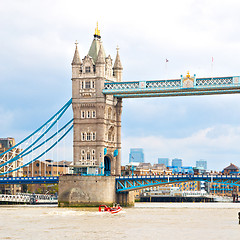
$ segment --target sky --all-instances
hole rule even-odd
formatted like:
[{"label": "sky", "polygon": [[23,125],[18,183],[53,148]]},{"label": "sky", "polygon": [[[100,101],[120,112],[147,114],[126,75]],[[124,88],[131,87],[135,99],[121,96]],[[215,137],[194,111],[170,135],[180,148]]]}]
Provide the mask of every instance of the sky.
[{"label": "sky", "polygon": [[[240,2],[236,0],[206,0],[136,1],[78,1],[14,0],[8,1],[0,0],[0,7],[0,107],[0,137],[13,137],[18,141],[35,130],[63,106],[71,97],[71,64],[75,47],[74,41],[80,42],[78,46],[81,59],[87,54],[93,38],[94,30],[98,21],[105,52],[115,59],[117,44],[120,48],[120,56],[123,67],[123,81],[144,80],[176,79],[188,72],[196,77],[229,76],[240,76],[240,32],[239,28],[240,16]],[[207,160],[209,169],[220,170],[232,163],[240,166],[240,113],[239,108],[240,98],[239,94],[229,95],[127,99],[123,99],[122,128],[122,164],[128,163],[130,148],[143,148],[146,162],[156,163],[159,157],[182,158],[184,166],[195,165],[196,161],[202,159]],[[72,160],[72,134],[66,141],[65,151],[67,160]],[[166,59],[170,60],[166,66]]]}]

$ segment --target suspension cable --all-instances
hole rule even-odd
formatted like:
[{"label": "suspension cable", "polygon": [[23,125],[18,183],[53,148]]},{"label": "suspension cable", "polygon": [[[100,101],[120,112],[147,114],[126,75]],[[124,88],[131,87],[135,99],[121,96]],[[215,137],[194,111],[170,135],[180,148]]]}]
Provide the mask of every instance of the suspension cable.
[{"label": "suspension cable", "polygon": [[[27,163],[22,165],[23,166],[20,166],[15,169],[11,170],[7,172],[0,173],[0,175],[2,175],[10,173],[18,170],[34,162],[45,154],[45,152],[42,153],[38,156],[32,160]],[[70,131],[73,127],[73,123],[69,128],[58,140],[59,141],[55,141],[55,143],[50,146],[46,151],[47,152],[48,152],[60,142]]]},{"label": "suspension cable", "polygon": [[15,148],[30,138],[34,135],[50,122],[60,113],[66,108],[67,108],[71,105],[72,101],[72,99],[70,99],[59,111],[46,122],[44,124],[31,134],[17,144],[5,151],[6,152],[0,153],[0,157],[1,156]]}]

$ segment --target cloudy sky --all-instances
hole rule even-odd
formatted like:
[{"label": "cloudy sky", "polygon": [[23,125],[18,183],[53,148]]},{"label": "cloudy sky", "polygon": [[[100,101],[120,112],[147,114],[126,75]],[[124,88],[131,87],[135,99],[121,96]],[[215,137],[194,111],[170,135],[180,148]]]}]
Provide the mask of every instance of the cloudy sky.
[{"label": "cloudy sky", "polygon": [[[220,76],[240,76],[240,31],[239,27],[240,17],[240,2],[236,0],[210,0],[134,1],[75,1],[71,0],[45,1],[15,0],[8,1],[0,0],[0,53],[0,137],[13,136],[18,141],[33,131],[46,120],[71,98],[71,63],[75,47],[74,42],[78,39],[80,55],[82,59],[87,53],[93,38],[94,29],[98,20],[105,52],[115,58],[117,45],[120,45],[120,56],[124,70],[123,81],[142,80],[153,80],[169,78],[179,78],[181,74],[185,75],[187,71],[199,77]],[[144,148],[146,162],[157,163],[157,157],[182,158],[184,165],[195,165],[196,160],[203,159],[208,161],[209,169],[215,169],[220,170],[231,162],[240,165],[240,113],[239,109],[240,95],[223,95],[221,96],[205,96],[161,98],[124,99],[123,104],[122,127],[122,145],[123,149],[122,160],[123,165],[128,162],[129,149],[135,147]],[[72,159],[71,135],[67,142],[67,158]],[[166,57],[169,61],[167,68],[165,62]],[[213,56],[213,68],[211,62]]]}]

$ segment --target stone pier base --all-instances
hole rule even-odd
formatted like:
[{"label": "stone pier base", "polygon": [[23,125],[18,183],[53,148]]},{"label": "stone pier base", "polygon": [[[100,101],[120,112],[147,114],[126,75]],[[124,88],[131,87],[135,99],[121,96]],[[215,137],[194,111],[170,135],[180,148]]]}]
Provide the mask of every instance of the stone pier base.
[{"label": "stone pier base", "polygon": [[79,176],[69,175],[67,176],[59,176],[58,205],[61,207],[85,207],[90,206],[94,207],[102,204],[107,205],[113,205],[114,203],[118,203],[123,206],[134,206],[134,196],[132,192],[128,193],[124,193],[116,194],[115,183],[115,176]]},{"label": "stone pier base", "polygon": [[117,193],[117,203],[118,203],[122,206],[134,206],[135,200],[134,192],[125,192],[121,193]]}]

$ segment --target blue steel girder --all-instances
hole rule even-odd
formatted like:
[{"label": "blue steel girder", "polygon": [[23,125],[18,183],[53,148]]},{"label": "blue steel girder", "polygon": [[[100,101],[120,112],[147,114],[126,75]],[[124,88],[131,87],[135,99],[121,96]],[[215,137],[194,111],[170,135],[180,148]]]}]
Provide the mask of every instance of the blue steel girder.
[{"label": "blue steel girder", "polygon": [[183,79],[168,80],[146,81],[124,82],[112,82],[106,81],[105,86],[104,84],[103,94],[110,95],[121,98],[151,97],[181,96],[200,95],[225,94],[240,93],[240,83],[238,75],[233,77],[226,77],[206,78],[202,78],[194,79],[194,84],[190,87],[183,85]]},{"label": "blue steel girder", "polygon": [[58,183],[59,181],[59,177],[55,176],[43,177],[38,176],[40,177],[0,177],[0,184],[43,184]]},{"label": "blue steel girder", "polygon": [[213,175],[215,176],[209,175],[173,175],[167,176],[169,175],[165,175],[163,176],[144,176],[134,177],[136,176],[130,177],[120,177],[116,178],[116,191],[119,192],[131,191],[134,190],[146,188],[155,186],[168,184],[179,183],[193,181],[204,181],[214,183],[227,185],[234,186],[240,186],[240,176],[223,176]]}]

